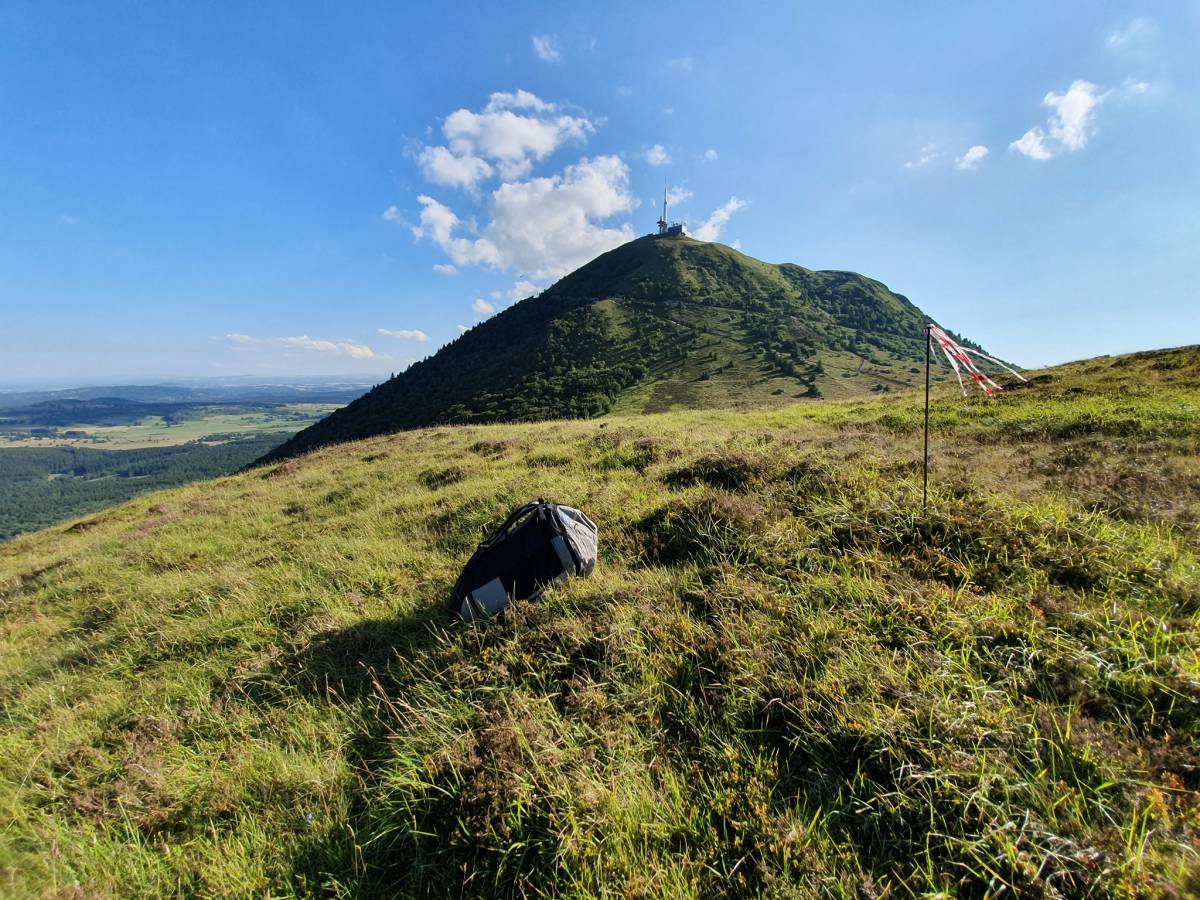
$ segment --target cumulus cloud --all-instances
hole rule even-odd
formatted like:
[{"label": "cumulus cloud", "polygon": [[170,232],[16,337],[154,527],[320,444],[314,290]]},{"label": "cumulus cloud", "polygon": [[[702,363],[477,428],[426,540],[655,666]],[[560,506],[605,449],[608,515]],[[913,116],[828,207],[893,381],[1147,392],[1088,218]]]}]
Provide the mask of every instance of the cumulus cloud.
[{"label": "cumulus cloud", "polygon": [[485,317],[492,314],[496,311],[496,307],[491,303],[481,297],[475,299],[472,305],[472,309],[479,317]]},{"label": "cumulus cloud", "polygon": [[671,159],[666,149],[660,144],[655,144],[643,153],[643,159],[649,164],[653,166],[662,166],[670,163]]},{"label": "cumulus cloud", "polygon": [[534,52],[541,61],[554,64],[562,62],[562,54],[558,47],[558,40],[556,35],[533,35],[531,39]]},{"label": "cumulus cloud", "polygon": [[719,153],[714,149],[710,148],[704,152],[703,156],[706,161],[711,162],[716,162],[719,158]]},{"label": "cumulus cloud", "polygon": [[1053,154],[1046,146],[1044,140],[1044,133],[1041,128],[1035,126],[1027,131],[1022,137],[1010,143],[1010,148],[1030,158],[1038,160],[1049,160]]},{"label": "cumulus cloud", "polygon": [[460,218],[448,207],[425,194],[417,197],[422,206],[419,225],[412,230],[416,238],[433,240],[457,266],[475,265],[521,272],[534,281],[544,282],[561,276],[633,237],[632,226],[608,227],[602,223],[614,215],[632,210],[637,205],[629,189],[629,167],[617,156],[599,156],[568,166],[561,174],[503,183],[492,194],[488,203],[489,221],[477,238],[459,236]]},{"label": "cumulus cloud", "polygon": [[457,155],[444,146],[430,146],[424,148],[418,156],[418,162],[426,178],[437,184],[474,190],[478,182],[490,177],[493,173],[493,167],[485,160],[469,154]]},{"label": "cumulus cloud", "polygon": [[418,163],[427,180],[440,185],[476,191],[481,183],[497,173],[505,180],[527,176],[535,162],[541,161],[565,143],[584,140],[596,127],[589,119],[564,113],[557,104],[547,102],[526,90],[493,93],[483,110],[458,109],[443,120],[441,130],[447,144],[426,146],[417,155]]},{"label": "cumulus cloud", "polygon": [[407,329],[393,330],[380,328],[376,330],[380,335],[419,342],[427,342],[429,338],[425,332],[417,329]]},{"label": "cumulus cloud", "polygon": [[733,195],[726,203],[714,210],[707,220],[690,232],[698,240],[707,241],[714,241],[719,238],[724,228],[735,213],[746,208],[749,204]]},{"label": "cumulus cloud", "polygon": [[1077,79],[1064,94],[1048,93],[1042,103],[1056,111],[1049,121],[1050,135],[1071,151],[1082,149],[1090,136],[1092,126],[1090,121],[1093,111],[1106,95],[1097,95],[1095,84]]},{"label": "cumulus cloud", "polygon": [[955,168],[961,170],[973,170],[989,153],[989,149],[983,145],[973,145],[960,157],[955,160]]},{"label": "cumulus cloud", "polygon": [[1098,94],[1096,85],[1084,80],[1075,80],[1065,93],[1048,92],[1043,99],[1043,105],[1053,111],[1047,122],[1046,129],[1036,126],[1027,131],[1021,138],[1011,143],[1010,148],[1033,159],[1047,160],[1065,150],[1074,152],[1084,148],[1094,130],[1093,120],[1096,107],[1107,97],[1108,93]]},{"label": "cumulus cloud", "polygon": [[245,348],[257,346],[270,346],[301,350],[345,355],[355,359],[371,359],[377,355],[369,346],[346,339],[338,340],[314,339],[305,335],[297,336],[262,338],[238,333],[224,334],[224,339],[234,346]]},{"label": "cumulus cloud", "polygon": [[920,150],[916,159],[904,162],[904,168],[911,169],[924,167],[936,159],[941,155],[935,143],[930,143],[923,146]]},{"label": "cumulus cloud", "polygon": [[459,270],[452,264],[435,264],[431,267],[435,273],[448,276],[454,276],[459,274]]}]

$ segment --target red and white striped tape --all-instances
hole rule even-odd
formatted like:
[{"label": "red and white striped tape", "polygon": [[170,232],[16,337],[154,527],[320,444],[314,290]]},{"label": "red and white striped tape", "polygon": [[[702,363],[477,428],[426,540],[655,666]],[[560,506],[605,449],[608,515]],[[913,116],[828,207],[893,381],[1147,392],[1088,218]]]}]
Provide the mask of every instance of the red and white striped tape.
[{"label": "red and white striped tape", "polygon": [[[963,377],[964,371],[980,388],[987,397],[991,396],[1002,387],[980,370],[969,354],[967,350],[955,341],[940,327],[932,324],[928,326],[930,339],[935,340],[942,349],[957,377],[964,397],[968,395]],[[990,361],[1022,381],[1028,380],[1000,361],[978,350],[972,350],[971,353]]]}]

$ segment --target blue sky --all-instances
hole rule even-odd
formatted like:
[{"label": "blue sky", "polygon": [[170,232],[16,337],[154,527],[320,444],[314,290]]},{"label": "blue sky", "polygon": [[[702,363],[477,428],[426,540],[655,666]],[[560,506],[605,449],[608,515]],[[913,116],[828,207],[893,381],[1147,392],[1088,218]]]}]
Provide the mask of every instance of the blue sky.
[{"label": "blue sky", "polygon": [[1200,341],[1200,63],[1200,3],[523,4],[27,4],[8,1],[0,15],[0,382],[147,379],[185,375],[387,373],[433,351],[460,331],[612,245],[652,229],[664,183],[679,197],[674,212],[698,232],[765,260],[863,272],[903,293],[944,324],[1025,365]]}]

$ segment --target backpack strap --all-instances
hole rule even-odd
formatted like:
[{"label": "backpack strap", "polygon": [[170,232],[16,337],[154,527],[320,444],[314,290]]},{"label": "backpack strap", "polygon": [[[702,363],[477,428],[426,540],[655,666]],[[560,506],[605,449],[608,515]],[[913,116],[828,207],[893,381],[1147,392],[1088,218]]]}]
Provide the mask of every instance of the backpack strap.
[{"label": "backpack strap", "polygon": [[540,498],[529,502],[515,510],[501,526],[479,545],[479,549],[492,546],[507,534],[517,523],[521,519],[528,514],[536,511],[546,503]]}]

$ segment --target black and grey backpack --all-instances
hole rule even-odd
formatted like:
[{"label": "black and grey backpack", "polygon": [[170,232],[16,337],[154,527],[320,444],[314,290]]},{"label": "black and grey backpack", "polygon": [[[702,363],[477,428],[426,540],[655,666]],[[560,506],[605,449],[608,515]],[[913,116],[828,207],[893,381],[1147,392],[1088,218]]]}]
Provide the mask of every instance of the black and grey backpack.
[{"label": "black and grey backpack", "polygon": [[598,536],[596,525],[580,510],[539,499],[525,504],[513,512],[499,529],[478,546],[456,583],[452,592],[451,605],[466,620],[494,615],[513,601],[538,598],[550,584],[572,577],[587,577],[595,567]]}]

